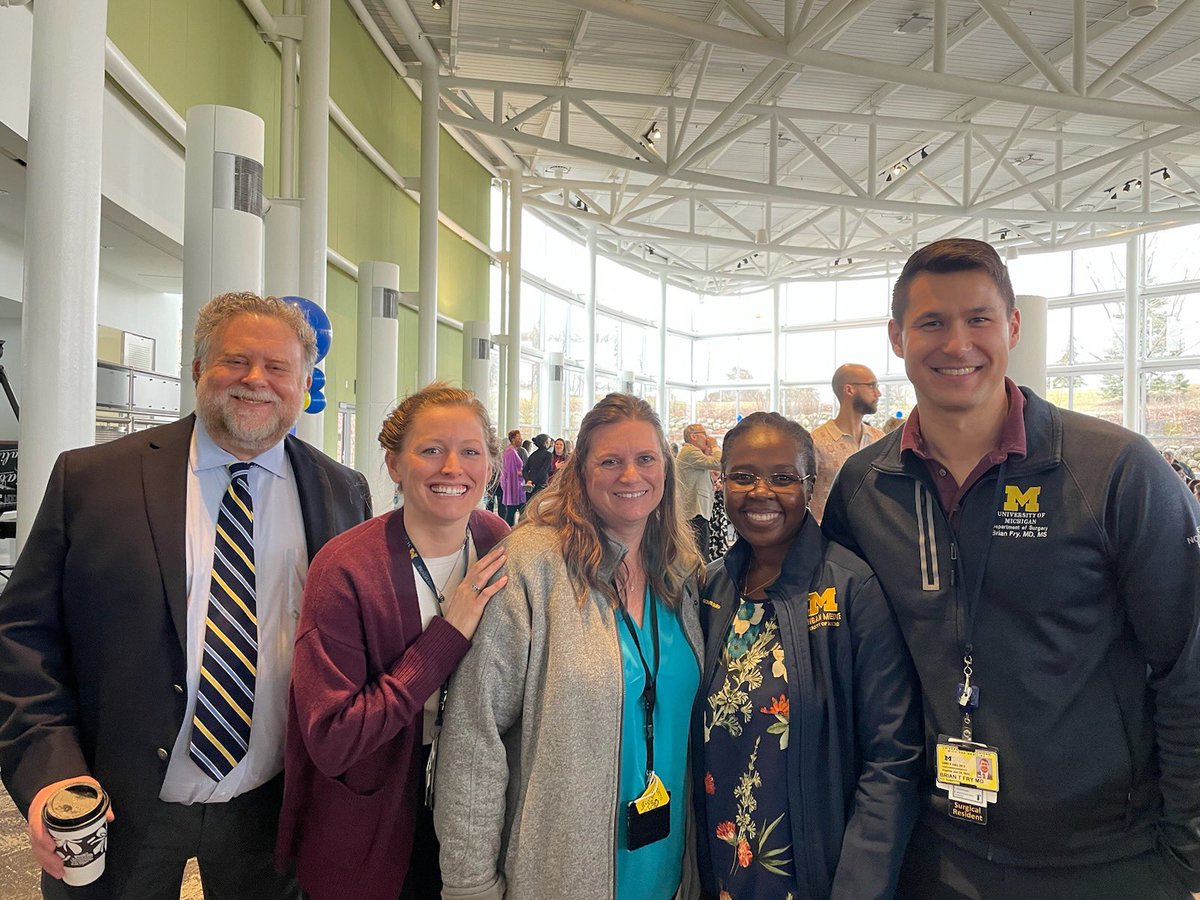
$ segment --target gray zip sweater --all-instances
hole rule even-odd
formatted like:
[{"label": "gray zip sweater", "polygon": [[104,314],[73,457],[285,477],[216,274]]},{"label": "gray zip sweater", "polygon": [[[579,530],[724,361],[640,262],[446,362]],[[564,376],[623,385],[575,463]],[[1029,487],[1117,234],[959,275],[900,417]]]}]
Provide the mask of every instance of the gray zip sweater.
[{"label": "gray zip sweater", "polygon": [[[594,591],[580,609],[554,529],[544,526],[525,526],[506,539],[508,584],[489,603],[471,647],[451,683],[441,735],[436,780],[435,824],[441,843],[443,897],[506,898],[510,900],[614,900],[615,844],[623,695],[622,662],[615,616],[607,599]],[[690,584],[680,608],[682,627],[698,659],[701,645],[696,589]],[[609,579],[627,550],[610,539],[600,575]],[[694,860],[684,860],[680,898],[697,896]]]}]

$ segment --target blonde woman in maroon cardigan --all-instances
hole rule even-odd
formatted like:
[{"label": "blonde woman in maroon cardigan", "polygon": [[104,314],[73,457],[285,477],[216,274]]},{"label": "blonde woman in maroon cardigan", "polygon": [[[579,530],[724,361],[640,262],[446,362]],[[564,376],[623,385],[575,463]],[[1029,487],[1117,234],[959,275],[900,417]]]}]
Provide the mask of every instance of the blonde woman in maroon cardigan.
[{"label": "blonde woman in maroon cardigan", "polygon": [[296,634],[285,758],[285,795],[279,830],[278,863],[294,858],[300,883],[312,900],[353,897],[359,900],[438,897],[441,888],[437,843],[426,802],[426,773],[445,683],[467,651],[486,603],[508,580],[498,574],[506,558],[497,543],[509,530],[501,519],[477,507],[497,464],[499,449],[486,411],[472,393],[436,382],[402,401],[384,423],[380,434],[389,472],[404,497],[402,508],[366,522],[328,543],[309,568],[302,612]]}]

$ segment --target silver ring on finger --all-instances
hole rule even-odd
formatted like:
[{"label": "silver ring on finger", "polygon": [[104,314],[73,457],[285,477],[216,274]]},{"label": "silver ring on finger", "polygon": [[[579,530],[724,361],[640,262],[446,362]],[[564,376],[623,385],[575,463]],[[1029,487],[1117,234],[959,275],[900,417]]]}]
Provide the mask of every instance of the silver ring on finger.
[{"label": "silver ring on finger", "polygon": [[471,582],[470,587],[474,592],[478,594],[482,592],[483,588]]}]

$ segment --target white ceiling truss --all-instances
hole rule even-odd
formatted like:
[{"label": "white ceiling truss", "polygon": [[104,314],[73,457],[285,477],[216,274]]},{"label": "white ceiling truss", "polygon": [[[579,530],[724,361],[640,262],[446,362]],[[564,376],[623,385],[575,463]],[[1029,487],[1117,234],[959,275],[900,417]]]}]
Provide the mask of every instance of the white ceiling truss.
[{"label": "white ceiling truss", "polygon": [[405,0],[368,0],[367,6],[402,57],[440,62],[441,121],[476,137],[499,165],[521,165],[525,204],[582,230],[594,229],[602,246],[639,257],[640,264],[712,292],[815,276],[867,274],[904,260],[915,247],[947,235],[981,236],[999,245],[1035,252],[1200,219],[1200,0],[1160,0],[1146,16],[1129,17],[1125,0],[554,0],[451,0],[438,12],[425,0],[408,0],[404,27],[389,13]]}]

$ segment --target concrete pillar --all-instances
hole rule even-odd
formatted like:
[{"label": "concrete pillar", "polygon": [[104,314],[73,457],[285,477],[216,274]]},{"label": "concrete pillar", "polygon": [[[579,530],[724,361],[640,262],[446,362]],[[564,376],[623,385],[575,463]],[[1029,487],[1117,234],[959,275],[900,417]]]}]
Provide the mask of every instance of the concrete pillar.
[{"label": "concrete pillar", "polygon": [[1047,300],[1043,297],[1032,295],[1017,295],[1016,302],[1021,318],[1021,336],[1018,344],[1009,354],[1008,376],[1020,385],[1027,386],[1040,396],[1045,397],[1047,378]]},{"label": "concrete pillar", "polygon": [[364,261],[358,267],[357,358],[355,404],[355,468],[367,478],[371,489],[373,508],[377,513],[391,510],[394,485],[386,469],[383,450],[377,439],[382,423],[396,403],[398,366],[398,314],[400,271],[397,265],[388,262]]},{"label": "concrete pillar", "polygon": [[[301,44],[300,93],[300,158],[299,191],[302,198],[300,225],[300,295],[325,309],[326,301],[328,194],[330,13],[331,0],[304,0],[304,38]],[[297,436],[320,449],[324,449],[324,412],[312,415],[302,414],[296,426]]]},{"label": "concrete pillar", "polygon": [[57,455],[63,450],[95,443],[96,354],[103,108],[107,3],[79,3],[74,0],[39,0],[34,11],[30,81],[22,330],[22,415],[19,425],[20,466],[17,517],[17,550],[29,533]]},{"label": "concrete pillar", "polygon": [[438,107],[439,103],[439,73],[435,66],[421,66],[422,86],[420,148],[419,268],[418,369],[417,384],[422,387],[436,378],[436,367],[438,263],[438,227],[440,160]]},{"label": "concrete pillar", "polygon": [[521,285],[521,246],[523,205],[522,188],[522,171],[512,168],[509,172],[510,192],[508,210],[508,308],[507,401],[506,407],[507,425],[503,433],[520,427],[520,371]]},{"label": "concrete pillar", "polygon": [[564,432],[563,428],[564,404],[565,393],[564,388],[565,373],[564,364],[564,353],[556,351],[551,351],[546,355],[548,388],[547,393],[547,432],[554,438],[561,437]]},{"label": "concrete pillar", "polygon": [[463,323],[463,355],[464,361],[463,382],[465,387],[473,392],[486,407],[489,402],[489,373],[491,354],[491,332],[488,320],[470,320]]}]

